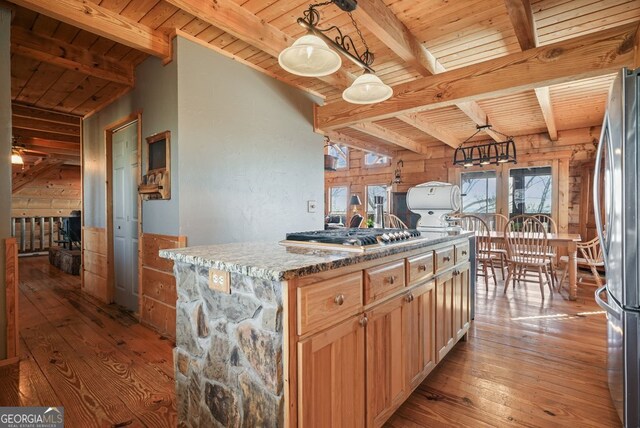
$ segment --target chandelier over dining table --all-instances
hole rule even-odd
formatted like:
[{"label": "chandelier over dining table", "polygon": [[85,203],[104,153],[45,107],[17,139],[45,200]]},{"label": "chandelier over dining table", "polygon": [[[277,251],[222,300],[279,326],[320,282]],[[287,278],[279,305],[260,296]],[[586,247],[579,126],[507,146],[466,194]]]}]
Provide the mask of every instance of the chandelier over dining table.
[{"label": "chandelier over dining table", "polygon": [[[357,6],[356,0],[332,0],[311,5],[303,13],[303,17],[297,18],[297,23],[309,32],[296,40],[292,45],[281,52],[278,58],[279,65],[287,71],[298,76],[311,77],[319,77],[326,76],[339,70],[342,64],[338,51],[364,70],[363,74],[355,79],[351,85],[343,91],[342,97],[345,101],[356,104],[369,104],[381,102],[391,97],[393,90],[378,77],[372,67],[374,60],[374,55],[370,50],[352,15]],[[318,27],[320,20],[320,14],[318,7],[330,5],[334,4],[348,14],[362,44],[364,51],[360,53],[351,36],[342,33],[339,27],[334,25],[327,28]],[[333,38],[328,35],[334,33]]]},{"label": "chandelier over dining table", "polygon": [[512,137],[495,130],[493,132],[504,137],[504,141],[479,142],[475,143],[469,141],[483,130],[492,129],[491,125],[486,125],[476,125],[476,132],[469,137],[455,149],[453,162],[454,166],[461,166],[465,167],[493,165],[507,163],[517,163],[515,142]]}]

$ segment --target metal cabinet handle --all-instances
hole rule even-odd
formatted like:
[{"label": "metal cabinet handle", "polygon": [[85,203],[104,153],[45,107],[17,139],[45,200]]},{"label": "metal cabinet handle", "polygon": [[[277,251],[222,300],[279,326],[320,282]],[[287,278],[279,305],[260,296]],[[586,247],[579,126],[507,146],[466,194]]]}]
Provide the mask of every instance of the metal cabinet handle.
[{"label": "metal cabinet handle", "polygon": [[425,273],[427,269],[427,265],[425,264],[421,265],[418,266],[418,271],[425,271]]},{"label": "metal cabinet handle", "polygon": [[448,256],[444,256],[443,258],[443,262],[448,262],[452,259]]},{"label": "metal cabinet handle", "polygon": [[460,271],[456,270],[455,270],[451,273],[455,276],[456,276],[460,274]]},{"label": "metal cabinet handle", "polygon": [[334,302],[339,306],[343,305],[345,298],[346,297],[342,294],[339,294],[335,297]]},{"label": "metal cabinet handle", "polygon": [[368,319],[365,315],[359,322],[360,326],[365,327],[366,327],[368,323]]},{"label": "metal cabinet handle", "polygon": [[408,303],[412,302],[414,299],[415,298],[413,294],[411,293],[409,293],[409,294],[405,296],[405,301]]},{"label": "metal cabinet handle", "polygon": [[468,255],[467,254],[467,251],[465,250],[464,250],[460,253],[464,256]]},{"label": "metal cabinet handle", "polygon": [[394,284],[397,278],[397,276],[393,275],[388,278],[388,282],[392,285]]}]

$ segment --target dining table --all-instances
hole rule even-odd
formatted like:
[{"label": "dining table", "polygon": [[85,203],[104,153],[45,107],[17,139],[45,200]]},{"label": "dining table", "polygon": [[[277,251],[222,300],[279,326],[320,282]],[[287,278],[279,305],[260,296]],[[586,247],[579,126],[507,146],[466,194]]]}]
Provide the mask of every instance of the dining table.
[{"label": "dining table", "polygon": [[[581,241],[581,237],[579,234],[565,233],[546,233],[548,246],[560,249],[562,248],[567,250],[568,256],[568,263],[567,268],[569,271],[569,287],[568,292],[570,300],[576,300],[577,296],[577,243]],[[492,242],[499,243],[505,243],[505,234],[501,231],[491,231],[489,233]],[[561,291],[562,284],[559,284],[559,291]],[[512,233],[519,233],[517,232],[509,232]]]}]

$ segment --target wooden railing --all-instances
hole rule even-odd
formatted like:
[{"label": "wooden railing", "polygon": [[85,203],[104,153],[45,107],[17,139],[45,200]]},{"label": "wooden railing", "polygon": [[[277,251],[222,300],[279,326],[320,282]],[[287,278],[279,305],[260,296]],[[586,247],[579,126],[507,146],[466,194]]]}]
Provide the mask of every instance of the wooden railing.
[{"label": "wooden railing", "polygon": [[13,217],[11,223],[11,236],[16,238],[18,245],[19,254],[31,254],[45,252],[51,247],[55,245],[55,241],[62,240],[62,234],[60,228],[60,224],[65,217]]}]

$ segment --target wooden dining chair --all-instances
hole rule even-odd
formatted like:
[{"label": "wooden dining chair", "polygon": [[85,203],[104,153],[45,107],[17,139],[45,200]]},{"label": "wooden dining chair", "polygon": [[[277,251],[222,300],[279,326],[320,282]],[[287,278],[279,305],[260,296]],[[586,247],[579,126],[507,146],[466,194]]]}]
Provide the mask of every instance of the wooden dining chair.
[{"label": "wooden dining chair", "polygon": [[[558,280],[557,273],[557,251],[555,247],[549,246],[547,254],[550,260],[550,272],[553,286],[559,290]],[[550,215],[543,214],[530,214],[529,216],[538,220],[542,223],[547,233],[558,234],[557,224]]]},{"label": "wooden dining chair", "polygon": [[[550,260],[547,254],[548,246],[547,233],[543,224],[535,218],[525,215],[520,215],[512,218],[505,226],[504,235],[507,246],[507,257],[509,265],[509,270],[504,290],[505,294],[511,280],[521,282],[535,282],[539,284],[542,299],[544,299],[544,284],[548,286],[551,293],[554,293],[550,276]],[[528,273],[537,273],[537,279],[529,280]]]},{"label": "wooden dining chair", "polygon": [[408,227],[400,218],[393,214],[385,213],[384,215],[385,219],[385,223],[386,227],[404,229],[408,229]]},{"label": "wooden dining chair", "polygon": [[494,261],[500,257],[499,255],[494,253],[492,249],[492,244],[488,226],[481,218],[473,215],[463,215],[459,217],[459,223],[463,230],[475,232],[476,240],[476,259],[478,263],[478,268],[477,275],[485,277],[485,288],[488,292],[488,275],[489,269],[494,282],[497,286],[497,281],[494,264]]},{"label": "wooden dining chair", "polygon": [[[506,241],[492,241],[492,252],[500,257],[495,261],[495,265],[499,265],[503,281],[505,278],[504,270],[508,270],[507,255]],[[490,230],[492,231],[503,232],[506,225],[509,220],[504,214],[494,213],[489,217],[488,224]]]},{"label": "wooden dining chair", "polygon": [[[599,238],[597,237],[587,242],[583,242],[577,243],[577,249],[582,257],[577,257],[577,261],[578,265],[585,265],[589,267],[593,277],[598,287],[602,286],[603,282],[598,270],[604,268],[604,259],[602,249]],[[568,256],[560,256],[560,264],[564,264],[564,271],[558,286],[560,290],[568,273]]]}]

